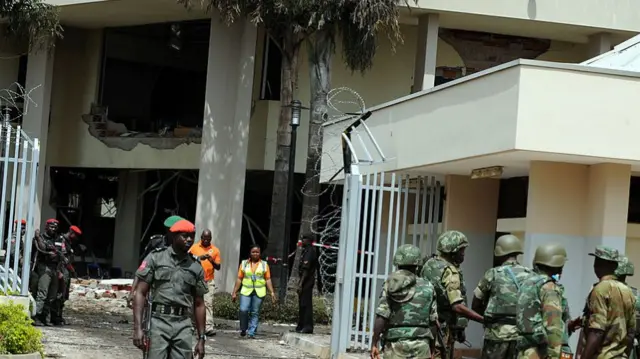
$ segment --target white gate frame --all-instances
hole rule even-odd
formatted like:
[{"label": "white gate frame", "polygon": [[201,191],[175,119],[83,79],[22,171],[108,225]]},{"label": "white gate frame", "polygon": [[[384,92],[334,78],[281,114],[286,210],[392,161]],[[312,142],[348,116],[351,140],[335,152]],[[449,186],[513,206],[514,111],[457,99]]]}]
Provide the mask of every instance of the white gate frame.
[{"label": "white gate frame", "polygon": [[[14,292],[19,291],[22,296],[29,296],[29,280],[31,269],[32,240],[34,236],[34,214],[37,213],[35,196],[40,147],[38,139],[31,139],[18,125],[15,129],[8,120],[8,112],[0,126],[0,167],[2,171],[2,184],[0,208],[0,250],[5,252],[5,261],[0,263],[0,290],[4,292],[10,290]],[[18,239],[23,228],[22,219],[26,220],[26,232],[24,238],[24,243]],[[11,237],[16,236],[15,247],[11,242]],[[21,252],[23,256],[23,262],[20,266],[19,259]],[[5,228],[5,220],[8,213],[8,228]],[[13,173],[11,179],[8,178],[9,172]],[[13,259],[13,266],[9,265]]]},{"label": "white gate frame", "polygon": [[[385,172],[361,174],[360,170],[365,165],[375,164],[361,137],[355,130],[356,125],[362,125],[383,163],[387,160],[364,121],[359,119],[342,134],[345,162],[350,168],[345,172],[341,221],[332,322],[331,343],[331,355],[332,359],[349,350],[368,350],[371,346],[376,309],[382,283],[393,269],[392,259],[396,249],[402,244],[411,243],[420,247],[425,255],[435,253],[435,239],[439,231],[439,221],[441,198],[441,183],[433,176],[412,176]],[[388,215],[386,234],[386,253],[380,253],[382,231],[381,226],[383,211],[383,197],[385,192],[389,192]],[[407,239],[408,204],[411,193],[414,197],[412,240]],[[361,163],[350,140],[350,133],[355,134],[363,148],[366,160]],[[381,254],[385,256],[384,268],[379,268]],[[355,310],[354,305],[356,294],[359,300]],[[358,255],[367,256],[360,258],[358,266]]]}]

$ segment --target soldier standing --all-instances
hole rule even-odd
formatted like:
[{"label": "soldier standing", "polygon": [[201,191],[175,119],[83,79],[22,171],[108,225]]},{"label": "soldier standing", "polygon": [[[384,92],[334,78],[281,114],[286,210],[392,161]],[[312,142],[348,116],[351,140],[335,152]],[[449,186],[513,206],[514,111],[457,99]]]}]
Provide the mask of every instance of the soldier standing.
[{"label": "soldier standing", "polygon": [[591,359],[626,358],[631,353],[636,330],[635,311],[635,298],[631,289],[615,277],[614,273],[618,266],[619,254],[617,250],[606,246],[598,246],[594,252],[588,255],[594,256],[594,270],[599,281],[592,289],[588,297],[583,315],[584,341],[581,359]]},{"label": "soldier standing", "polygon": [[[149,241],[145,248],[141,257],[141,261],[145,258],[156,249],[166,248],[170,244],[168,239],[169,235],[169,229],[177,222],[184,218],[178,216],[172,215],[165,220],[163,224],[165,228],[165,234],[158,234],[151,236]],[[137,284],[139,280],[136,275],[132,284],[132,289],[127,299],[127,304],[130,308],[134,297]]]},{"label": "soldier standing", "polygon": [[437,340],[434,358],[439,359],[453,358],[453,349],[455,341],[466,343],[465,329],[469,319],[481,323],[484,317],[467,307],[466,287],[460,267],[464,260],[465,250],[469,244],[465,235],[459,231],[449,230],[441,234],[438,239],[437,250],[440,254],[427,260],[420,275],[432,284],[435,290],[437,303],[439,325],[443,332],[444,349]]},{"label": "soldier standing", "polygon": [[35,237],[36,248],[38,252],[36,269],[36,273],[38,278],[36,298],[36,315],[34,319],[36,324],[47,325],[47,318],[53,302],[56,298],[58,283],[57,273],[60,257],[55,245],[55,239],[59,221],[55,219],[50,219],[46,221],[45,232],[41,235],[38,229],[36,230]]},{"label": "soldier standing", "polygon": [[533,261],[534,273],[521,284],[516,309],[516,323],[520,337],[518,344],[518,359],[548,358],[553,359],[570,358],[572,354],[561,356],[563,352],[563,347],[568,337],[565,326],[565,322],[568,318],[569,308],[563,293],[563,289],[557,282],[560,278],[567,256],[565,248],[557,244],[540,245],[536,250]]},{"label": "soldier standing", "polygon": [[[149,351],[148,359],[200,359],[204,358],[205,324],[205,308],[203,296],[207,291],[202,265],[187,253],[195,238],[195,226],[187,220],[179,220],[170,229],[171,247],[156,250],[146,257],[138,269],[136,274],[139,279],[133,304],[134,320],[134,331],[133,342],[136,347]],[[147,294],[152,291],[150,344],[145,340],[142,325],[142,320]],[[194,310],[198,334],[198,341],[192,353],[191,314]]]},{"label": "soldier standing", "polygon": [[401,359],[405,358],[424,359],[432,358],[431,354],[434,343],[434,338],[432,331],[437,325],[437,308],[434,289],[431,283],[421,278],[416,275],[423,262],[421,252],[418,247],[406,244],[396,250],[393,263],[398,269],[385,281],[376,314],[376,318],[374,326],[373,342],[371,350],[371,359],[380,359],[378,344],[381,334],[384,333],[385,346],[383,350],[385,359]]},{"label": "soldier standing", "polygon": [[66,324],[62,314],[63,314],[64,304],[69,297],[71,277],[72,273],[75,277],[75,270],[72,265],[74,252],[72,246],[73,242],[83,233],[78,226],[72,225],[67,233],[59,235],[55,243],[57,249],[61,256],[61,260],[58,269],[58,278],[59,282],[58,287],[57,296],[51,308],[51,324],[58,326]]},{"label": "soldier standing", "polygon": [[625,256],[621,255],[618,267],[614,273],[614,274],[619,281],[628,285],[635,297],[636,331],[633,349],[628,359],[637,359],[638,355],[638,346],[640,338],[639,339],[640,329],[640,299],[638,296],[638,290],[634,287],[627,284],[626,281],[627,276],[634,276],[634,264]]},{"label": "soldier standing", "polygon": [[523,244],[515,235],[503,235],[496,240],[494,255],[500,263],[499,267],[492,268],[487,271],[475,290],[472,305],[472,309],[484,316],[485,324],[484,343],[482,349],[482,359],[515,359],[517,355],[517,345],[518,333],[516,325],[516,308],[518,291],[524,281],[533,274],[532,270],[518,263],[516,256],[523,253]]}]

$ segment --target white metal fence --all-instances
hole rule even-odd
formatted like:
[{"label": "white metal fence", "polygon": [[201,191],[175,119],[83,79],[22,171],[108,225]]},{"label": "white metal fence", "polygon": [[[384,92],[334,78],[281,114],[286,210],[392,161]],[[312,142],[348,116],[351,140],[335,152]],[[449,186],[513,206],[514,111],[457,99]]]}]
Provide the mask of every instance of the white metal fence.
[{"label": "white metal fence", "polygon": [[28,295],[29,289],[29,278],[31,271],[32,245],[34,234],[34,215],[36,211],[36,185],[39,154],[39,140],[29,138],[20,127],[13,127],[8,121],[0,123],[0,180],[2,185],[0,211],[0,289],[4,292],[18,292],[22,295]]},{"label": "white metal fence", "polygon": [[435,252],[435,239],[440,230],[439,226],[442,203],[441,193],[442,185],[434,176],[411,176],[385,172],[363,175],[359,175],[357,165],[352,165],[352,169],[345,177],[340,235],[339,253],[332,328],[332,356],[351,350],[365,350],[370,348],[378,299],[385,279],[394,270],[392,262],[395,249],[404,244],[413,244],[421,248],[425,256]]}]

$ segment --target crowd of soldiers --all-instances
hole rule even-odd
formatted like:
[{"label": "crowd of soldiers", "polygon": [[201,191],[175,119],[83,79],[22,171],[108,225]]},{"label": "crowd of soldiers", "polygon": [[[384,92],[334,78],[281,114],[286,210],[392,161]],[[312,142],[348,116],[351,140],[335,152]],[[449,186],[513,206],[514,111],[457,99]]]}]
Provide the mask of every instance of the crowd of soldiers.
[{"label": "crowd of soldiers", "polygon": [[69,298],[70,283],[71,277],[76,275],[72,262],[73,251],[72,246],[76,240],[82,233],[78,226],[72,225],[66,233],[59,233],[59,221],[55,219],[48,219],[45,225],[43,234],[36,228],[32,249],[31,273],[29,283],[29,289],[36,302],[35,315],[33,319],[35,325],[41,325],[45,326],[51,324],[58,326],[66,324],[63,314],[65,303]]},{"label": "crowd of soldiers", "polygon": [[[562,245],[553,243],[538,246],[533,257],[533,269],[519,264],[517,256],[523,253],[522,241],[512,235],[501,236],[495,243],[494,255],[500,264],[488,270],[475,288],[471,308],[467,305],[466,286],[461,268],[469,242],[466,236],[458,231],[446,231],[438,237],[437,254],[425,260],[417,246],[403,245],[397,249],[393,261],[397,269],[385,281],[376,314],[371,355],[372,359],[386,358],[453,359],[455,342],[466,343],[465,330],[469,320],[481,323],[485,327],[482,359],[573,359],[592,359],[635,358],[638,341],[637,321],[640,310],[637,290],[626,284],[626,278],[634,274],[634,265],[616,250],[605,246],[599,246],[590,255],[594,257],[594,271],[599,280],[588,293],[582,315],[571,320],[564,287],[560,282],[563,268],[567,260],[567,251]],[[569,345],[569,337],[582,327],[575,354]]]}]

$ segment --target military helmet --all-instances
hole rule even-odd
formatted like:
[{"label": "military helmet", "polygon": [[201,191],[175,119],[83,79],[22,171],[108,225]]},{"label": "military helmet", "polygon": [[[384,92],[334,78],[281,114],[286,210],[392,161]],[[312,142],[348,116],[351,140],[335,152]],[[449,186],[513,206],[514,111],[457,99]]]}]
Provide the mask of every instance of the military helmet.
[{"label": "military helmet", "polygon": [[620,260],[619,260],[617,269],[615,270],[614,275],[619,276],[617,277],[624,276],[633,276],[634,274],[634,264],[625,256],[620,256]]},{"label": "military helmet", "polygon": [[469,243],[467,238],[462,232],[454,230],[449,230],[442,233],[438,238],[437,251],[441,253],[452,253],[456,252],[461,249],[467,247]]},{"label": "military helmet", "polygon": [[549,267],[558,268],[563,267],[567,259],[567,253],[565,249],[562,245],[556,244],[545,244],[537,247],[534,257],[533,261],[534,265],[539,264],[544,265]]},{"label": "military helmet", "polygon": [[511,254],[523,254],[523,245],[521,241],[515,236],[510,234],[501,236],[496,240],[494,252],[494,256],[498,257],[505,256]]},{"label": "military helmet", "polygon": [[412,266],[410,265],[421,266],[423,263],[423,258],[421,252],[419,248],[413,245],[409,244],[405,244],[397,248],[393,260],[393,264],[396,266]]}]

